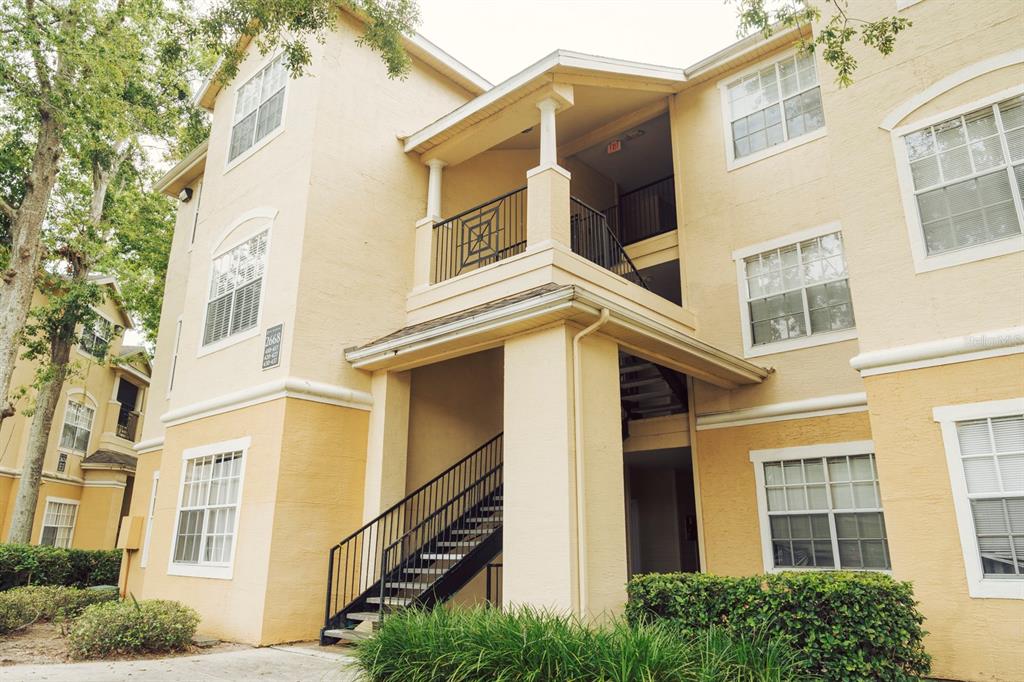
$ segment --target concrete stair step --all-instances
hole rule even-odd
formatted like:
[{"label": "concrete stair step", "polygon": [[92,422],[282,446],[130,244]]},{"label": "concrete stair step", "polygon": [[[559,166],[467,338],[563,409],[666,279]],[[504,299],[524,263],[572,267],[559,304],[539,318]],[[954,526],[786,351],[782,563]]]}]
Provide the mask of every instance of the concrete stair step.
[{"label": "concrete stair step", "polygon": [[464,558],[465,554],[443,553],[426,553],[420,556],[425,560],[436,561],[459,561]]},{"label": "concrete stair step", "polygon": [[[380,613],[376,611],[372,611],[370,612],[354,612],[346,614],[345,617],[350,620],[362,621],[367,622],[375,623],[380,621]],[[337,635],[329,635],[333,637]]]},{"label": "concrete stair step", "polygon": [[495,516],[479,517],[469,517],[466,521],[473,523],[486,523],[490,522],[499,523],[502,521],[502,517],[499,515],[493,515]]},{"label": "concrete stair step", "polygon": [[494,530],[489,528],[482,528],[478,529],[455,529],[449,532],[454,535],[473,536],[486,534]]},{"label": "concrete stair step", "polygon": [[432,575],[440,575],[446,572],[448,569],[440,568],[407,568],[402,571],[409,574]]},{"label": "concrete stair step", "polygon": [[429,588],[432,583],[418,582],[399,581],[397,582],[388,582],[385,584],[386,588],[402,590],[425,590]]},{"label": "concrete stair step", "polygon": [[481,543],[478,541],[438,541],[437,544],[440,547],[474,547]]},{"label": "concrete stair step", "polygon": [[355,630],[351,629],[332,629],[323,631],[325,636],[336,638],[343,641],[354,642],[359,642],[364,641],[374,636],[373,632]]},{"label": "concrete stair step", "polygon": [[382,599],[381,597],[370,597],[366,599],[367,602],[373,604],[382,604],[388,606],[406,606],[412,602],[412,598],[406,597],[401,597],[387,596]]}]

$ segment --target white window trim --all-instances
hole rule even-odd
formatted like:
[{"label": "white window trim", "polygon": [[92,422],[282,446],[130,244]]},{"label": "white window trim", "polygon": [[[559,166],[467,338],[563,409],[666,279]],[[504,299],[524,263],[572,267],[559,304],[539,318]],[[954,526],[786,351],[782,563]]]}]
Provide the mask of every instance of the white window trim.
[{"label": "white window trim", "polygon": [[[767,502],[767,496],[763,464],[767,462],[876,454],[873,440],[852,441],[768,449],[751,450],[748,456],[754,468],[763,564],[766,573],[797,571],[818,571],[827,570],[864,571],[877,573],[892,574],[891,569],[871,569],[806,567],[775,567],[772,550],[771,533]],[[890,563],[892,555],[890,549]]]},{"label": "white window trim", "polygon": [[896,0],[896,7],[897,11],[901,11],[906,9],[922,1],[923,0]]},{"label": "white window trim", "polygon": [[183,327],[183,315],[179,315],[175,323],[175,333],[174,342],[168,376],[168,382],[165,396],[169,399],[173,391],[175,381],[178,362],[180,358],[180,345]]},{"label": "white window trim", "polygon": [[[756,357],[845,341],[858,338],[858,334],[856,324],[853,328],[807,335],[802,337],[766,344],[754,345],[751,327],[750,314],[746,292],[746,277],[744,260],[750,256],[791,245],[798,242],[837,232],[842,232],[841,224],[836,221],[814,227],[736,250],[732,255],[736,270],[743,345],[745,358]],[[846,256],[846,249],[844,241],[844,259]]]},{"label": "white window trim", "polygon": [[150,549],[153,522],[155,512],[156,498],[160,476],[160,471],[156,469],[153,473],[149,504],[147,512],[145,535],[140,560],[140,567],[145,568],[148,564]]},{"label": "white window trim", "polygon": [[[239,541],[238,529],[242,511],[245,473],[251,436],[189,448],[183,451],[179,476],[179,487],[177,503],[171,532],[167,574],[178,576],[231,580],[233,576],[234,561]],[[236,451],[242,451],[238,496],[238,503],[234,526],[230,560],[226,564],[178,563],[174,562],[174,552],[177,539],[177,528],[182,506],[185,474],[187,462],[192,459]]]},{"label": "white window trim", "polygon": [[68,498],[46,496],[44,504],[43,514],[37,539],[37,544],[41,546],[43,533],[46,527],[45,520],[46,510],[51,502],[63,504],[69,504],[76,507],[74,520],[69,537],[68,544],[68,549],[72,548],[74,536],[77,526],[78,516],[80,501]]},{"label": "white window trim", "polygon": [[200,180],[195,186],[194,194],[192,198],[194,202],[193,208],[191,229],[189,237],[188,252],[192,252],[198,233],[198,225],[200,217],[200,212],[204,181]]},{"label": "white window trim", "polygon": [[[797,53],[797,48],[790,48],[758,62],[746,69],[719,81],[717,85],[720,93],[720,106],[725,146],[727,171],[732,171],[825,137],[827,133],[827,122],[819,129],[788,140],[784,142],[736,160],[732,132],[731,110],[728,95],[728,85],[762,69],[766,66],[793,56]],[[815,61],[816,72],[820,73],[819,64]],[[824,94],[822,90],[822,104],[824,113]],[[818,87],[822,87],[819,74]],[[785,117],[784,107],[781,115]]]},{"label": "white window trim", "polygon": [[[1024,86],[1018,85],[978,100],[973,101],[900,127],[890,131],[896,165],[897,175],[915,271],[919,274],[1013,253],[1024,250],[1024,223],[1021,235],[967,248],[929,256],[918,211],[909,159],[903,137],[918,130],[996,103],[1017,95],[1024,94]],[[1024,217],[1024,209],[1015,184],[1011,181],[1011,189],[1017,209]],[[1007,158],[1007,163],[1012,166],[1013,162]]]},{"label": "white window trim", "polygon": [[[111,336],[108,342],[108,351],[118,336],[115,329],[120,325],[103,312],[93,307],[92,311],[97,317],[107,321],[111,326]],[[82,349],[77,342],[74,347],[78,354],[83,357],[94,363],[100,362],[100,360],[90,353]]]},{"label": "white window trim", "polygon": [[969,596],[973,598],[1024,599],[1024,578],[1019,579],[1011,578],[1001,579],[985,578],[981,561],[960,453],[956,423],[962,421],[1005,416],[1024,412],[1024,398],[1008,399],[937,407],[933,409],[933,418],[940,425],[950,478],[953,499],[963,556]]},{"label": "white window trim", "polygon": [[[264,309],[266,301],[267,284],[270,268],[270,259],[272,244],[272,224],[262,224],[259,229],[246,236],[218,249],[213,253],[208,261],[209,270],[201,315],[203,322],[199,325],[198,349],[196,357],[200,358],[251,339],[261,334]],[[204,346],[203,342],[206,328],[206,320],[207,308],[210,302],[210,290],[212,283],[214,270],[213,263],[219,257],[264,232],[267,240],[264,270],[262,277],[260,295],[260,303],[255,326],[248,330],[227,336],[216,342]]]},{"label": "white window trim", "polygon": [[[71,389],[68,394],[64,404],[65,408],[61,420],[60,433],[57,440],[58,446],[58,451],[71,455],[76,455],[84,457],[88,452],[94,434],[93,430],[96,422],[96,417],[98,410],[98,404],[93,396],[81,389]],[[68,417],[68,405],[73,402],[79,403],[89,408],[93,411],[89,426],[89,437],[85,451],[79,451],[61,444],[64,425],[65,425]],[[76,396],[82,398],[81,400],[75,400]]]},{"label": "white window trim", "polygon": [[[235,114],[238,102],[237,97],[238,87],[231,93],[234,97],[227,133],[227,141],[225,157],[226,161],[223,173],[226,174],[257,152],[267,144],[285,131],[288,108],[289,93],[293,80],[289,72],[286,82],[284,96],[282,104],[281,122],[275,129],[256,142],[248,149],[233,159],[227,160],[230,154],[231,136],[235,123]],[[270,64],[283,53],[279,51],[262,60],[247,80],[241,83],[239,87],[243,86]]]}]

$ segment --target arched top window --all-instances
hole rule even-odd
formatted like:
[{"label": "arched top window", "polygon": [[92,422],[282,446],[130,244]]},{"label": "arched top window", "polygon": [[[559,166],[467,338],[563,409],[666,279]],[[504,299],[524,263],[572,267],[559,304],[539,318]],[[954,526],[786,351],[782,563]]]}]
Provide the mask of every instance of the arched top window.
[{"label": "arched top window", "polygon": [[265,230],[213,258],[202,346],[207,346],[258,326],[270,231]]}]

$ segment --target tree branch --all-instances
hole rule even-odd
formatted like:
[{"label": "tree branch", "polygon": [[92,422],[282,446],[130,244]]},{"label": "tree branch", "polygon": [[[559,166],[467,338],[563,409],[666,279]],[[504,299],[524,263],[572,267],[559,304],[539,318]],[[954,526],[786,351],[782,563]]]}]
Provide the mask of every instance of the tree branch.
[{"label": "tree branch", "polygon": [[14,223],[17,217],[18,211],[13,207],[4,199],[0,196],[0,209],[7,217],[11,223]]}]

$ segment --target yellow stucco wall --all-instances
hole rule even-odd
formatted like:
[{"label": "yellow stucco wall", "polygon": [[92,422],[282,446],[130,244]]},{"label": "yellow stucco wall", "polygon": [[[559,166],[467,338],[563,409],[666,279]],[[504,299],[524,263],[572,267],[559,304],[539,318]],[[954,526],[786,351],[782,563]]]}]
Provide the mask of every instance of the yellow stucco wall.
[{"label": "yellow stucco wall", "polygon": [[934,657],[933,673],[938,677],[978,680],[1018,680],[1024,670],[1024,605],[1019,600],[970,598],[967,591],[965,567],[954,510],[946,455],[938,423],[933,420],[933,407],[1004,399],[1024,395],[1024,356],[1017,355],[869,377],[865,381],[869,397],[871,428],[875,442],[884,511],[895,578],[912,581],[929,634],[925,644]]},{"label": "yellow stucco wall", "polygon": [[[702,508],[702,523],[706,568],[708,572],[721,575],[747,575],[758,574],[764,571],[753,465],[748,457],[751,450],[871,439],[871,433],[866,413],[847,414],[698,431],[696,438],[696,456]],[[888,483],[883,479],[880,483],[884,495]]]}]

